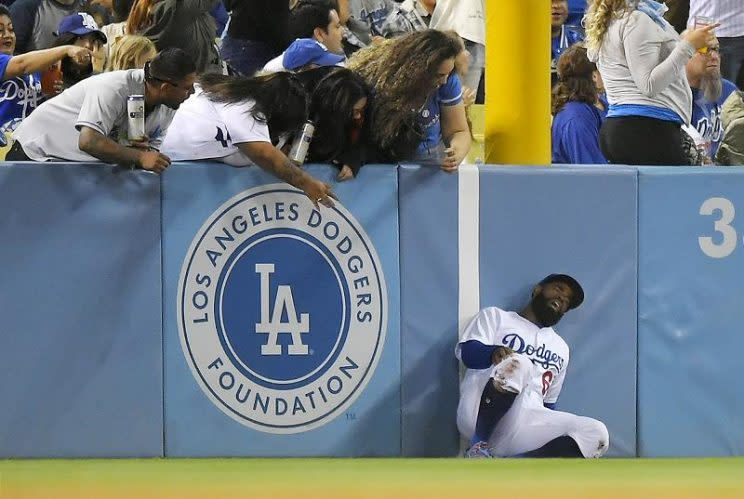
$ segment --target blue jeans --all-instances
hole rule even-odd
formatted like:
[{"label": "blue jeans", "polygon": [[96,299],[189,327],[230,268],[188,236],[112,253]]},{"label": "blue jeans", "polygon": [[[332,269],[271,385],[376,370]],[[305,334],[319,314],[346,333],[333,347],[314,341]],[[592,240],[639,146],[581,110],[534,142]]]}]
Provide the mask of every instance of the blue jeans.
[{"label": "blue jeans", "polygon": [[263,42],[257,41],[231,38],[228,34],[221,39],[220,50],[220,56],[233,70],[242,75],[247,76],[253,76],[256,71],[261,70],[266,63],[279,54],[273,48]]},{"label": "blue jeans", "polygon": [[742,37],[722,37],[718,38],[720,45],[721,67],[721,73],[722,77],[736,83],[739,88],[744,88],[744,72],[741,70],[744,65],[744,36]]}]

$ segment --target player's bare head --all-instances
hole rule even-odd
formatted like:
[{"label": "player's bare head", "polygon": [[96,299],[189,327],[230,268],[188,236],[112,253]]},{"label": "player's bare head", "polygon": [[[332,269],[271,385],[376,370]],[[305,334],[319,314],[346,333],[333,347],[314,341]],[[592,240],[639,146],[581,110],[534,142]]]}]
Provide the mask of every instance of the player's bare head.
[{"label": "player's bare head", "polygon": [[549,327],[558,323],[565,313],[580,306],[584,298],[584,293],[580,284],[573,278],[564,274],[551,274],[546,277],[533,289],[530,307],[539,325],[543,327]]}]

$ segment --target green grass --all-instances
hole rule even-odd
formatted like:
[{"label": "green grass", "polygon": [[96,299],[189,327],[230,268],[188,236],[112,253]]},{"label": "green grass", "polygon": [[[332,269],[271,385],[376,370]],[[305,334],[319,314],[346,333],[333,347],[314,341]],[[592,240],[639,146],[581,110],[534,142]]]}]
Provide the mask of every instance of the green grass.
[{"label": "green grass", "polygon": [[488,460],[440,459],[226,459],[12,460],[0,461],[0,498],[73,497],[115,498],[124,497],[152,497],[164,498],[217,497],[221,499],[236,497],[306,498],[365,497],[538,497],[548,499],[559,497],[744,497],[744,458],[722,459],[645,459],[555,460],[502,459]]}]

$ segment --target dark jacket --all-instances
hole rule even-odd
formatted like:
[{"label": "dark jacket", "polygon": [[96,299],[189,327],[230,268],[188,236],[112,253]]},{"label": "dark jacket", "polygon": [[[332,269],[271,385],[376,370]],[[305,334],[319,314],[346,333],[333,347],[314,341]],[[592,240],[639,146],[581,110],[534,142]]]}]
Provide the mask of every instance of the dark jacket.
[{"label": "dark jacket", "polygon": [[282,52],[290,43],[287,33],[289,14],[289,2],[285,0],[224,0],[225,7],[231,12],[231,19],[228,31],[230,38],[263,42],[275,50],[277,54]]},{"label": "dark jacket", "polygon": [[16,35],[16,53],[20,54],[30,51],[50,48],[54,45],[56,38],[54,34],[61,19],[82,9],[83,0],[76,0],[70,5],[64,5],[54,0],[18,0],[9,7]]},{"label": "dark jacket", "polygon": [[152,24],[140,33],[153,41],[159,51],[171,48],[179,48],[194,56],[197,72],[201,73],[211,65],[216,67],[219,63],[219,58],[215,45],[215,22],[210,13],[219,0],[163,0],[153,5],[152,16]]}]

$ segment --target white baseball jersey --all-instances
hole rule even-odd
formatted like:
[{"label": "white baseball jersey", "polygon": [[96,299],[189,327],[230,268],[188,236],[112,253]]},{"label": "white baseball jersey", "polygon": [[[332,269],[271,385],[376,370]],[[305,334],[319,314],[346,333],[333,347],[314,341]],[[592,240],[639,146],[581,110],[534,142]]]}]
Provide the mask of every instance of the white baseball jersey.
[{"label": "white baseball jersey", "polygon": [[[460,342],[475,340],[486,345],[504,346],[528,357],[536,368],[534,381],[539,385],[542,396],[541,402],[555,403],[561,391],[569,358],[569,348],[565,341],[551,328],[541,328],[514,312],[505,311],[495,307],[490,307],[480,311],[465,330]],[[476,370],[468,369],[463,380],[462,389],[477,391],[478,401],[489,376],[488,370]],[[460,345],[456,346],[456,355],[461,361]]]},{"label": "white baseball jersey", "polygon": [[[128,134],[127,100],[130,95],[144,95],[144,69],[109,72],[89,77],[42,104],[20,124],[14,133],[14,138],[20,142],[26,154],[35,161],[63,160],[84,162],[99,160],[78,149],[80,126],[89,127],[114,140],[126,145]],[[152,147],[158,148],[176,111],[160,104],[145,119],[145,130]]]},{"label": "white baseball jersey", "polygon": [[[599,457],[605,453],[609,445],[609,437],[606,427],[598,420],[544,408],[543,403],[556,403],[562,387],[569,359],[569,348],[563,339],[551,328],[541,328],[514,312],[505,311],[493,306],[480,311],[465,329],[460,342],[475,340],[486,345],[503,346],[513,349],[516,353],[495,366],[484,369],[467,369],[460,386],[460,398],[457,417],[458,427],[464,438],[471,439],[475,431],[481,397],[486,384],[492,379],[500,380],[505,388],[518,394],[512,406],[497,425],[488,442],[496,456],[513,456],[539,448],[555,438],[568,434],[576,441],[585,457]],[[461,360],[461,347],[459,342],[456,348],[456,356]]]},{"label": "white baseball jersey", "polygon": [[255,102],[251,100],[233,104],[220,103],[210,99],[197,84],[194,93],[182,104],[176,113],[171,127],[163,142],[162,152],[175,161],[205,160],[209,159],[218,160],[236,166],[247,166],[254,163],[239,150],[237,144],[252,142],[271,142],[268,125],[256,119],[250,114]]}]

